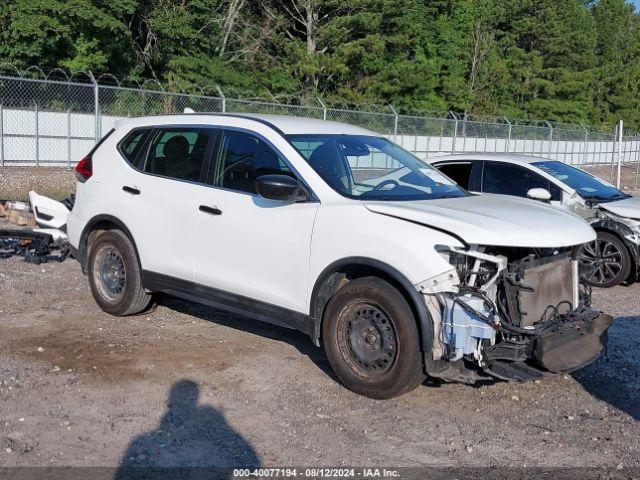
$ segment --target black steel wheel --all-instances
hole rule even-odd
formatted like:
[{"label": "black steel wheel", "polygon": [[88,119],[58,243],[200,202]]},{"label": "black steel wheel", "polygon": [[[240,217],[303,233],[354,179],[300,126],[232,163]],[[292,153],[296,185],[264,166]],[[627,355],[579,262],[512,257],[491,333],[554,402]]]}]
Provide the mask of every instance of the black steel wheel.
[{"label": "black steel wheel", "polygon": [[398,347],[395,327],[387,314],[374,304],[365,302],[353,305],[343,311],[338,323],[343,331],[338,333],[341,339],[339,346],[343,355],[348,355],[354,368],[354,373],[365,377],[369,376],[382,375],[391,368],[396,358]]},{"label": "black steel wheel", "polygon": [[373,398],[391,398],[411,390],[421,383],[425,378],[416,320],[411,309],[403,296],[395,287],[381,279],[373,277],[365,277],[348,282],[329,300],[323,317],[322,332],[323,342],[328,360],[337,376],[346,387],[357,393]]},{"label": "black steel wheel", "polygon": [[121,316],[132,315],[143,312],[151,305],[152,297],[143,287],[139,265],[134,246],[127,236],[121,230],[110,230],[99,234],[89,247],[88,278],[93,297],[102,310],[112,315]]},{"label": "black steel wheel", "polygon": [[587,244],[583,245],[579,253],[579,258],[583,279],[591,285],[602,288],[607,288],[612,287],[621,283],[629,276],[631,268],[631,258],[627,248],[619,237],[607,232],[598,232],[596,240]]}]

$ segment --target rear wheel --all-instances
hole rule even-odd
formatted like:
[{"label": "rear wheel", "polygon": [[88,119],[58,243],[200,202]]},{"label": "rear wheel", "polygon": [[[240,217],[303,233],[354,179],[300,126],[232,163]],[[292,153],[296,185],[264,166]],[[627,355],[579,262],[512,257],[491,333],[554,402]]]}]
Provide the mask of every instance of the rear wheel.
[{"label": "rear wheel", "polygon": [[598,231],[596,240],[582,246],[579,254],[579,258],[583,273],[583,277],[586,282],[594,286],[604,288],[612,287],[621,283],[629,276],[631,269],[631,257],[628,250],[620,238],[610,233]]},{"label": "rear wheel", "polygon": [[380,279],[373,277],[366,277],[349,282],[332,297],[327,306],[323,321],[323,341],[329,362],[341,382],[352,391],[373,398],[383,399],[400,395],[413,389],[424,380],[418,331],[413,313],[406,300],[395,287]]},{"label": "rear wheel", "polygon": [[91,292],[96,302],[107,313],[117,316],[124,316],[137,314],[147,309],[151,304],[152,296],[144,290],[135,250],[131,242],[121,230],[109,230],[99,235],[91,245],[89,254],[88,275]]}]

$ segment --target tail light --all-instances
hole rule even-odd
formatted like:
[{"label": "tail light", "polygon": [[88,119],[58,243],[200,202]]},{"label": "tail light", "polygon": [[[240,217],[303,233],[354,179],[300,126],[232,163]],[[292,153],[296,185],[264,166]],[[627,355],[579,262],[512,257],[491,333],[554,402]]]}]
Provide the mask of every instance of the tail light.
[{"label": "tail light", "polygon": [[92,158],[90,154],[79,161],[75,168],[75,175],[77,180],[81,183],[85,183],[92,175]]}]

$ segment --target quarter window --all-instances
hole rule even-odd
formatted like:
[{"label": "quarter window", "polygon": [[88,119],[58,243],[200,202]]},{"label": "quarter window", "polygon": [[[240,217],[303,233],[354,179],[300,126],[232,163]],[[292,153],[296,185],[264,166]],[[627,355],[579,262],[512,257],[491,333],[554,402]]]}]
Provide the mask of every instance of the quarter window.
[{"label": "quarter window", "polygon": [[147,160],[144,168],[145,172],[172,178],[191,181],[199,181],[205,160],[207,148],[213,130],[201,128],[167,128],[165,129],[158,129],[151,143]]},{"label": "quarter window", "polygon": [[131,131],[122,141],[120,144],[120,150],[129,163],[137,166],[137,161],[139,161],[139,155],[149,134],[152,129],[137,129]]},{"label": "quarter window", "polygon": [[271,147],[258,137],[245,132],[229,130],[224,132],[220,141],[218,160],[212,180],[213,185],[219,186],[230,189],[250,193],[256,193],[255,184],[256,178],[262,175],[275,174],[294,176],[290,169],[284,161]]}]

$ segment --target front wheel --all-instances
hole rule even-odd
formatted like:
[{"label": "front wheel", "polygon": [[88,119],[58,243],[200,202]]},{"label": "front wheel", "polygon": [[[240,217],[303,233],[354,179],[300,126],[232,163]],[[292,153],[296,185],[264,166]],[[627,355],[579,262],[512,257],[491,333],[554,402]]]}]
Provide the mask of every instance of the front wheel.
[{"label": "front wheel", "polygon": [[425,379],[419,345],[419,336],[415,318],[406,300],[396,288],[383,280],[373,277],[366,277],[351,281],[341,288],[329,301],[323,319],[323,342],[330,365],[341,382],[352,391],[372,398],[383,399],[394,397],[414,389]]},{"label": "front wheel", "polygon": [[88,269],[88,277],[92,294],[95,300],[104,312],[117,316],[125,316],[140,313],[149,307],[153,297],[144,290],[135,249],[126,235],[121,230],[109,230],[99,235],[90,246]]},{"label": "front wheel", "polygon": [[583,273],[583,279],[591,285],[602,288],[607,288],[612,287],[621,283],[629,276],[631,269],[631,256],[626,246],[620,238],[610,233],[598,231],[596,240],[582,246],[579,255],[579,259]]}]

